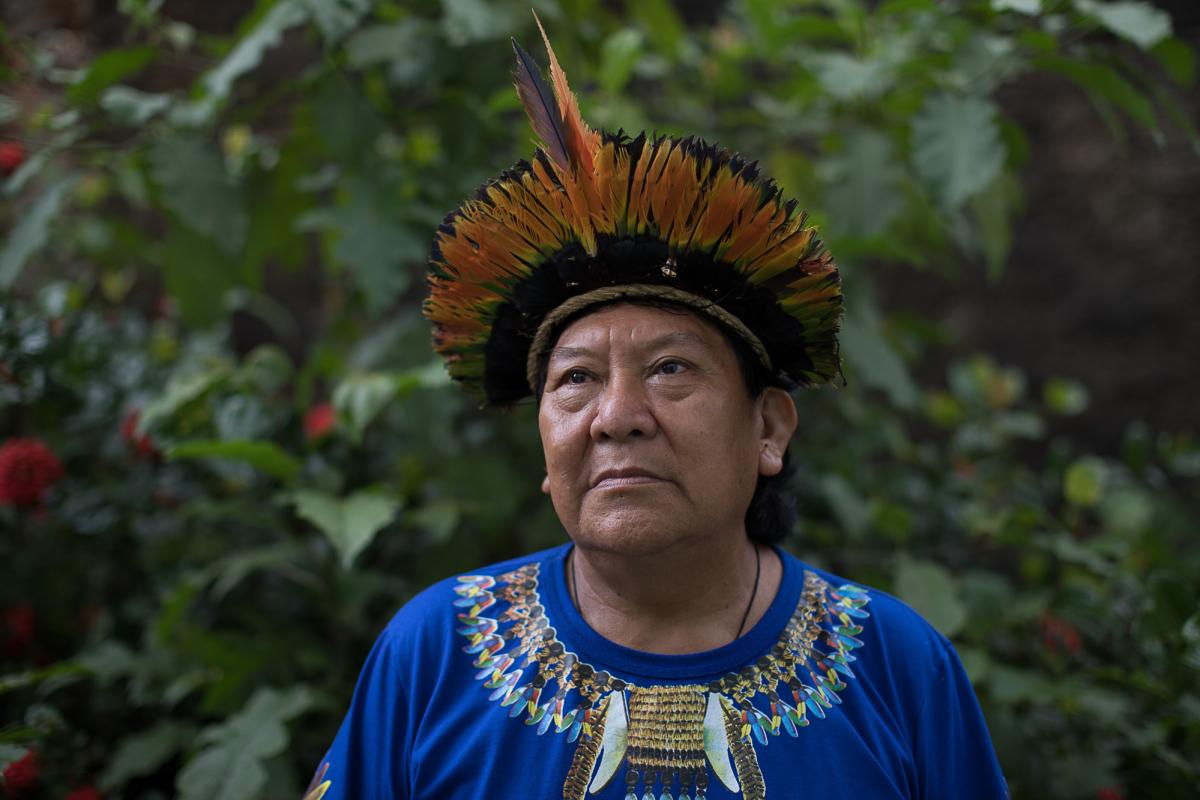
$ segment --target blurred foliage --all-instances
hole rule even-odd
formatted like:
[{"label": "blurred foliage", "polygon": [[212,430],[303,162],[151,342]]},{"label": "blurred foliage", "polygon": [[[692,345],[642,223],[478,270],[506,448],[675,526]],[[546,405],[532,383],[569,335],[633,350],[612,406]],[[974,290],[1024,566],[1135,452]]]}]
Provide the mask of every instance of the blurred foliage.
[{"label": "blurred foliage", "polygon": [[[105,796],[206,798],[297,797],[339,721],[366,649],[395,608],[425,584],[463,568],[560,542],[562,531],[539,490],[541,455],[529,406],[505,415],[481,415],[447,383],[418,312],[427,244],[442,215],[491,175],[528,153],[530,134],[508,81],[511,35],[534,44],[527,4],[507,1],[260,0],[228,37],[165,18],[157,0],[120,0],[124,39],[77,69],[63,69],[43,44],[0,35],[6,54],[0,124],[15,132],[5,144],[0,271],[0,436],[43,439],[66,469],[36,505],[0,504],[0,557],[11,567],[0,591],[0,768],[36,753],[40,767],[25,797],[56,797],[93,782]],[[1020,371],[980,357],[954,365],[942,386],[920,386],[909,370],[937,340],[936,323],[884,316],[872,302],[869,265],[888,261],[952,271],[965,263],[1004,268],[1029,141],[996,104],[996,91],[1029,71],[1053,72],[1079,85],[1114,136],[1198,136],[1177,98],[1195,79],[1195,57],[1154,6],[1130,0],[737,0],[714,23],[689,26],[666,0],[536,2],[594,125],[704,134],[752,155],[811,211],[844,269],[850,302],[843,340],[849,387],[799,396],[804,425],[793,453],[803,518],[789,546],[806,558],[899,594],[955,640],[974,679],[1015,797],[1187,797],[1200,790],[1200,556],[1195,545],[1200,441],[1131,424],[1121,454],[1100,457],[1047,434],[1049,420],[1087,407],[1086,387],[1058,378],[1033,391]]]}]

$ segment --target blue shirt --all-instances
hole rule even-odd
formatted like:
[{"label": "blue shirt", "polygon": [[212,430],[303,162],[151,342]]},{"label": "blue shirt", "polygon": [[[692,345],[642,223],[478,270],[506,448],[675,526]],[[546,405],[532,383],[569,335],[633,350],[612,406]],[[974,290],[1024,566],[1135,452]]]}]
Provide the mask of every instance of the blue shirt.
[{"label": "blue shirt", "polygon": [[692,655],[662,655],[636,651],[609,642],[587,626],[567,595],[566,545],[435,584],[403,607],[380,636],[365,664],[348,713],[305,800],[508,800],[586,797],[600,800],[777,798],[1005,798],[1006,788],[976,698],[951,644],[906,605],[883,592],[858,587],[780,552],[783,569],[779,592],[753,629],[725,647]]}]

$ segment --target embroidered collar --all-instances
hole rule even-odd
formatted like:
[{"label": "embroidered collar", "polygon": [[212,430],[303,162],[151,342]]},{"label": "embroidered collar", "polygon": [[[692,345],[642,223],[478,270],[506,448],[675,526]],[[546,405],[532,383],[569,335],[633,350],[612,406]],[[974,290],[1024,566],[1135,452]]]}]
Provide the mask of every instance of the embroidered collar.
[{"label": "embroidered collar", "polygon": [[[621,679],[602,668],[585,662],[561,643],[539,596],[540,563],[530,563],[498,576],[466,575],[456,579],[457,632],[468,640],[464,651],[475,656],[476,677],[490,693],[489,697],[542,735],[552,729],[578,744],[564,783],[564,799],[580,800],[607,787],[625,766],[626,800],[654,800],[657,787],[659,800],[700,800],[706,796],[710,771],[726,788],[748,800],[763,800],[766,789],[753,744],[785,732],[793,738],[816,717],[823,720],[828,710],[842,702],[838,694],[847,687],[842,677],[853,678],[852,664],[862,628],[854,620],[868,617],[866,589],[850,584],[834,587],[811,571],[805,571],[801,595],[786,626],[770,650],[753,662],[706,683],[650,684]],[[765,698],[769,714],[752,704],[757,697]]]}]

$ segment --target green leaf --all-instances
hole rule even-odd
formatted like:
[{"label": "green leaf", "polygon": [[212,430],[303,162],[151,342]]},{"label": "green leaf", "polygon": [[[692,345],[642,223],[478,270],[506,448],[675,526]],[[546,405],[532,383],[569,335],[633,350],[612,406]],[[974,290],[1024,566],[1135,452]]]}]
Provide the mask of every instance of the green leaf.
[{"label": "green leaf", "polygon": [[256,391],[269,394],[282,390],[293,373],[293,363],[285,350],[275,344],[264,344],[258,346],[246,356],[238,371],[239,377],[249,382]]},{"label": "green leaf", "polygon": [[364,27],[348,39],[344,47],[348,65],[354,68],[361,68],[380,63],[388,63],[403,54],[401,49],[413,43],[420,28],[418,19],[409,18],[395,24],[377,24]]},{"label": "green leaf", "polygon": [[173,98],[167,94],[146,93],[126,86],[116,86],[106,90],[100,97],[99,105],[117,123],[135,127],[143,125],[172,106]]},{"label": "green leaf", "polygon": [[58,217],[65,198],[77,182],[74,177],[67,177],[48,186],[20,219],[7,236],[0,254],[0,290],[7,290],[13,286],[26,264],[46,243],[50,234],[51,222]]},{"label": "green leaf", "polygon": [[1019,182],[1013,177],[1003,172],[982,191],[973,196],[970,201],[970,208],[974,223],[975,236],[986,260],[989,278],[997,280],[1001,275],[1011,249],[1012,237],[1011,217],[1020,195]]},{"label": "green leaf", "polygon": [[1023,58],[1014,38],[979,31],[960,44],[955,54],[952,71],[948,76],[951,85],[960,90],[972,92],[978,95],[990,94],[1001,84],[1018,73],[1023,68]]},{"label": "green leaf", "polygon": [[132,779],[151,775],[195,739],[195,727],[178,722],[163,721],[144,731],[123,738],[99,778],[98,784],[101,791],[110,792],[123,786]]},{"label": "green leaf", "polygon": [[840,336],[842,353],[853,370],[854,376],[865,384],[884,391],[898,408],[915,409],[921,404],[921,394],[906,365],[900,356],[887,340],[882,329],[882,323],[877,310],[861,297],[845,316]]},{"label": "green leaf", "polygon": [[895,73],[889,64],[882,60],[864,60],[839,51],[820,54],[814,58],[814,70],[824,90],[831,96],[839,100],[848,100],[877,97],[890,87]]},{"label": "green leaf", "polygon": [[36,670],[0,675],[0,695],[16,690],[38,685],[53,680],[84,675],[89,671],[81,664],[70,662],[61,662],[51,666]]},{"label": "green leaf", "polygon": [[964,420],[966,413],[962,403],[951,393],[940,390],[931,390],[925,394],[925,411],[930,420],[935,424],[945,428],[951,428],[956,426]]},{"label": "green leaf", "polygon": [[78,105],[85,105],[94,102],[101,91],[130,75],[139,72],[155,59],[158,53],[157,48],[149,45],[127,48],[119,48],[105,51],[92,62],[79,80],[74,83],[67,92],[68,97],[71,102]]},{"label": "green leaf", "polygon": [[274,428],[271,414],[262,400],[255,397],[239,394],[225,398],[218,404],[213,417],[214,424],[219,438],[224,441],[240,441],[266,439]]},{"label": "green leaf", "polygon": [[1095,539],[1082,542],[1065,533],[1058,533],[1051,537],[1039,540],[1039,546],[1047,550],[1063,562],[1084,567],[1099,575],[1109,577],[1114,571],[1111,563],[1103,551],[1109,550],[1101,540]]},{"label": "green leaf", "polygon": [[227,459],[247,463],[262,472],[289,484],[295,481],[301,470],[300,462],[273,442],[258,440],[234,440],[230,441],[196,440],[181,443],[170,448],[165,455],[169,459]]},{"label": "green leaf", "polygon": [[1158,131],[1158,122],[1153,103],[1114,69],[1104,64],[1079,61],[1057,56],[1041,56],[1034,61],[1037,67],[1063,75],[1079,85],[1090,93],[1112,103],[1144,127],[1153,131]]},{"label": "green leaf", "polygon": [[216,600],[220,600],[252,573],[261,570],[284,566],[293,566],[297,560],[304,552],[303,548],[295,542],[282,542],[275,544],[236,552],[222,559],[204,570],[203,580],[214,580],[209,595]]},{"label": "green leaf", "polygon": [[416,85],[425,81],[434,62],[436,30],[429,21],[412,17],[398,23],[368,26],[357,32],[347,40],[345,47],[348,62],[351,67],[360,68],[382,63],[388,64],[388,78],[395,83],[404,86]]},{"label": "green leaf", "polygon": [[1177,38],[1171,37],[1163,40],[1153,47],[1151,52],[1176,83],[1185,88],[1191,88],[1194,84],[1196,72],[1196,54],[1192,47],[1187,43]]},{"label": "green leaf", "polygon": [[9,725],[0,730],[0,770],[5,770],[12,763],[24,757],[30,749],[22,743],[40,741],[44,736],[44,732],[29,726]]},{"label": "green leaf", "polygon": [[92,675],[100,686],[105,687],[118,680],[134,673],[139,665],[138,656],[126,646],[111,640],[105,640],[79,653],[75,658],[75,663]]},{"label": "green leaf", "polygon": [[249,32],[242,36],[226,57],[215,67],[202,77],[201,84],[205,92],[204,97],[187,107],[181,107],[173,117],[178,124],[198,126],[207,123],[219,106],[229,95],[235,82],[242,76],[257,67],[261,61],[264,53],[280,44],[286,31],[308,21],[309,9],[303,0],[281,0],[272,7]]},{"label": "green leaf", "polygon": [[1008,411],[997,415],[995,419],[995,428],[1006,436],[1030,439],[1041,439],[1045,434],[1045,423],[1038,415],[1027,411]]},{"label": "green leaf", "polygon": [[379,372],[348,376],[335,388],[332,400],[340,418],[347,424],[352,440],[356,442],[360,441],[365,430],[380,412],[393,400],[398,390],[397,382],[390,376]]},{"label": "green leaf", "polygon": [[19,103],[13,100],[9,96],[0,95],[0,125],[6,124],[20,117],[21,111],[21,107]]},{"label": "green leaf", "polygon": [[870,520],[871,527],[888,540],[899,543],[904,543],[909,539],[914,525],[913,512],[910,508],[902,504],[876,500],[869,504]]},{"label": "green leaf", "polygon": [[374,4],[375,0],[300,0],[301,4],[305,7],[326,40],[331,43],[338,42],[355,28]]},{"label": "green leaf", "polygon": [[952,636],[960,630],[967,617],[967,609],[960,597],[957,582],[943,566],[931,561],[914,559],[906,555],[901,555],[897,562],[894,579],[894,587],[897,595],[906,602],[946,636]]},{"label": "green leaf", "polygon": [[1128,487],[1106,493],[1100,502],[1098,510],[1106,531],[1115,535],[1119,541],[1125,541],[1140,534],[1150,526],[1155,510],[1154,502],[1147,492],[1139,488]]},{"label": "green leaf", "polygon": [[866,533],[870,520],[870,512],[869,505],[855,488],[841,476],[836,474],[828,474],[821,477],[820,484],[821,493],[829,504],[834,516],[851,539],[859,539]]},{"label": "green leaf", "polygon": [[[1193,670],[1200,671],[1200,612],[1191,616],[1184,625],[1181,631],[1181,636],[1186,648],[1182,661]],[[1200,702],[1193,698],[1189,709],[1193,722],[1200,722]]]},{"label": "green leaf", "polygon": [[606,91],[613,94],[621,92],[632,75],[634,68],[643,52],[644,44],[644,37],[640,30],[629,28],[622,28],[609,35],[605,40],[601,49],[601,63],[598,75],[599,81]]},{"label": "green leaf", "polygon": [[492,40],[509,35],[514,32],[516,22],[512,9],[497,3],[489,3],[484,0],[440,0],[443,11],[442,25],[445,36],[452,45],[459,47],[472,43]]},{"label": "green leaf", "polygon": [[236,254],[242,247],[248,224],[248,218],[242,193],[227,171],[224,163],[214,147],[197,135],[187,134],[160,139],[150,148],[149,157],[152,176],[160,191],[162,201],[176,216],[180,222],[191,230],[211,240],[228,255]]},{"label": "green leaf", "polygon": [[1080,382],[1063,378],[1052,378],[1045,383],[1043,391],[1043,400],[1047,408],[1054,413],[1066,416],[1082,413],[1089,405],[1089,394],[1087,388]]},{"label": "green leaf", "polygon": [[637,20],[655,43],[661,52],[673,57],[678,56],[682,45],[686,41],[687,31],[677,11],[669,0],[628,0],[625,4],[626,14]]},{"label": "green leaf", "polygon": [[413,512],[410,517],[412,522],[426,531],[431,541],[436,544],[443,544],[449,541],[461,521],[462,513],[460,508],[455,503],[446,501],[427,505]]},{"label": "green leaf", "polygon": [[895,148],[890,138],[881,132],[864,128],[856,128],[847,133],[842,151],[826,162],[823,176],[827,185],[826,205],[832,229],[836,234],[868,238],[882,234],[903,208],[903,200],[898,188],[904,173],[895,157]]},{"label": "green leaf", "polygon": [[330,494],[313,490],[301,490],[293,493],[292,498],[298,514],[322,531],[338,553],[343,567],[349,569],[356,558],[380,530],[392,520],[402,506],[398,499],[369,491],[361,491],[343,499]]},{"label": "green leaf", "polygon": [[151,430],[157,425],[173,416],[190,403],[204,395],[212,388],[229,377],[231,370],[227,364],[216,364],[205,370],[174,376],[168,382],[162,394],[146,404],[142,411],[139,422],[139,434]]},{"label": "green leaf", "polygon": [[286,724],[310,708],[315,703],[307,687],[296,687],[285,692],[264,688],[257,690],[244,709],[224,722],[205,729],[200,736],[201,750],[178,774],[176,785],[181,800],[249,800],[262,796],[268,778],[263,762],[285,751],[289,741]]},{"label": "green leaf", "polygon": [[26,188],[35,177],[39,176],[57,154],[67,150],[84,136],[83,126],[74,126],[66,129],[28,157],[3,183],[3,197],[10,198],[16,196]]},{"label": "green leaf", "polygon": [[989,669],[991,665],[991,660],[986,650],[972,647],[956,647],[965,670],[973,686],[978,686],[987,678]]},{"label": "green leaf", "polygon": [[1005,706],[1027,701],[1044,700],[1052,695],[1051,687],[1047,681],[1037,673],[1031,670],[1021,669],[993,663],[988,671],[987,682],[992,700]]},{"label": "green leaf", "polygon": [[207,328],[220,322],[225,316],[225,303],[227,292],[239,284],[238,263],[222,252],[212,240],[182,226],[175,226],[168,232],[162,255],[166,286],[170,296],[177,302],[180,314],[184,321],[199,328]]},{"label": "green leaf", "polygon": [[333,231],[335,240],[332,249],[333,261],[349,268],[358,284],[370,314],[377,315],[388,309],[411,283],[411,266],[421,262],[426,256],[426,244],[423,238],[395,216],[394,209],[389,208],[363,180],[349,180],[348,185],[349,203],[345,206],[311,212],[296,222],[300,230],[318,228]]},{"label": "green leaf", "polygon": [[307,110],[311,118],[311,126],[320,138],[321,142],[340,164],[339,171],[346,173],[345,188],[350,203],[360,202],[356,195],[363,195],[367,201],[378,201],[388,209],[389,191],[376,188],[382,183],[379,162],[376,154],[378,142],[387,129],[386,124],[372,104],[357,87],[337,77],[331,77],[320,84]]},{"label": "green leaf", "polygon": [[1100,499],[1106,481],[1107,465],[1097,457],[1087,456],[1073,462],[1068,468],[1064,476],[1063,491],[1067,500],[1074,505],[1088,507],[1095,505]]},{"label": "green leaf", "polygon": [[1147,2],[1139,2],[1135,0],[1119,0],[1115,2],[1107,2],[1100,0],[1074,0],[1075,7],[1081,12],[1095,20],[1112,33],[1133,43],[1145,51],[1171,35],[1172,25],[1169,13]]},{"label": "green leaf", "polygon": [[1011,11],[1028,15],[1035,15],[1041,12],[1041,0],[992,0],[991,4],[994,11],[998,12]]},{"label": "green leaf", "polygon": [[998,112],[991,100],[979,97],[941,92],[928,95],[912,123],[913,162],[917,170],[945,210],[958,208],[966,199],[988,186],[998,175],[1004,163],[1005,153],[996,119]]}]

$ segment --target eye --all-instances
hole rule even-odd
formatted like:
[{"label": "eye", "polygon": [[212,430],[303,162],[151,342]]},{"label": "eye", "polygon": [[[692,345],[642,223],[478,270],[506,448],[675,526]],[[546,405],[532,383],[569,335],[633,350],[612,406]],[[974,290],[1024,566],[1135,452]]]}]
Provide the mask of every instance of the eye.
[{"label": "eye", "polygon": [[678,374],[686,370],[686,365],[678,360],[669,359],[659,363],[655,370],[661,374],[670,375]]},{"label": "eye", "polygon": [[564,383],[578,385],[586,382],[589,377],[587,373],[582,370],[574,369],[567,372],[564,377]]}]

